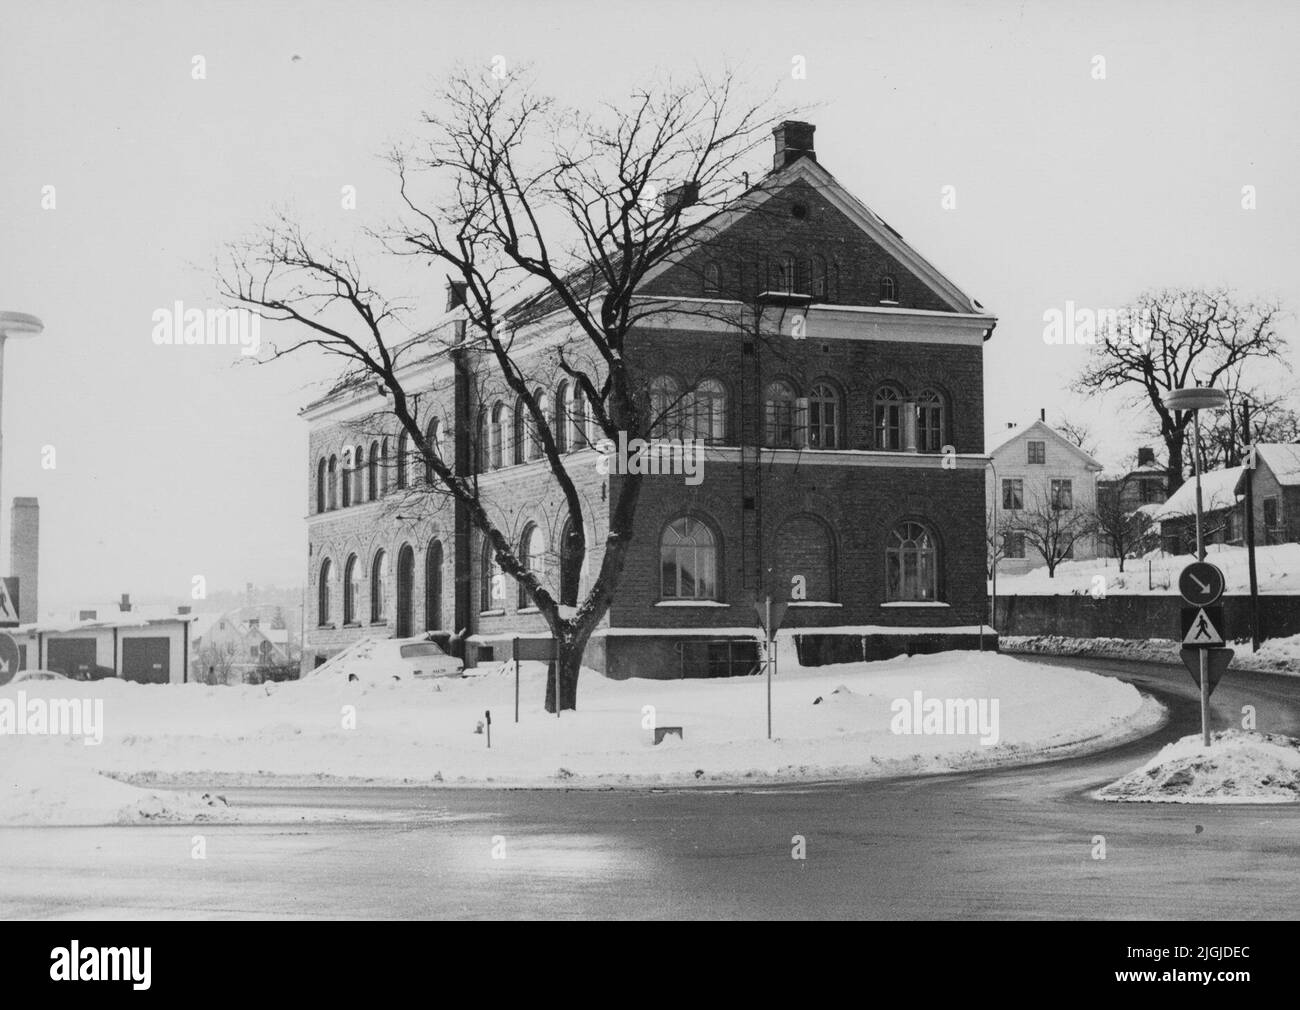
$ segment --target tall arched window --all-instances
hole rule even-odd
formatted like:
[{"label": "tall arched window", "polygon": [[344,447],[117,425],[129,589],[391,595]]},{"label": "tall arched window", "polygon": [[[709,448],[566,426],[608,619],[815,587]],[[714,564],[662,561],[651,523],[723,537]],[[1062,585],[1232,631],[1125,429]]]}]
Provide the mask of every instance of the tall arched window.
[{"label": "tall arched window", "polygon": [[329,490],[328,499],[328,506],[330,510],[338,508],[338,462],[337,457],[332,455],[329,459],[328,470],[328,486]]},{"label": "tall arched window", "polygon": [[410,638],[414,631],[414,584],[415,558],[413,548],[408,544],[404,544],[399,550],[396,576],[396,624],[395,635],[399,638]]},{"label": "tall arched window", "polygon": [[381,445],[380,472],[380,492],[381,496],[387,494],[390,486],[389,477],[389,442],[388,438],[383,438]]},{"label": "tall arched window", "polygon": [[[442,458],[440,424],[438,418],[433,418],[426,429],[426,442],[430,452],[438,458]],[[434,483],[435,474],[431,463],[426,461],[424,468],[424,475],[425,483],[431,487]]]},{"label": "tall arched window", "polygon": [[874,445],[877,450],[897,451],[902,449],[902,417],[903,403],[901,395],[897,389],[888,385],[877,388],[874,400]]},{"label": "tall arched window", "polygon": [[327,503],[327,460],[322,456],[318,462],[317,475],[316,504],[316,511],[320,513],[326,511]]},{"label": "tall arched window", "polygon": [[665,599],[717,599],[717,555],[715,538],[708,526],[693,517],[682,517],[672,522],[665,528],[661,541],[661,596]]},{"label": "tall arched window", "polygon": [[810,260],[810,293],[813,298],[824,300],[828,298],[828,283],[827,266],[825,258],[819,255],[813,255]]},{"label": "tall arched window", "polygon": [[693,399],[692,437],[702,440],[710,444],[720,444],[726,441],[726,426],[727,392],[722,383],[714,378],[701,381],[694,392]]},{"label": "tall arched window", "polygon": [[703,296],[717,296],[721,290],[721,271],[717,262],[710,262],[705,264],[703,272]]},{"label": "tall arched window", "polygon": [[360,573],[357,555],[351,554],[345,564],[343,582],[344,599],[343,610],[343,621],[345,625],[359,622],[356,609],[360,594]]},{"label": "tall arched window", "polygon": [[490,416],[489,412],[485,407],[481,407],[478,413],[476,428],[476,440],[471,453],[474,465],[479,473],[486,473],[491,467],[491,447]]},{"label": "tall arched window", "polygon": [[887,602],[933,602],[938,600],[939,553],[935,538],[926,526],[917,521],[903,521],[893,528],[887,540],[885,582]]},{"label": "tall arched window", "polygon": [[388,615],[387,600],[388,561],[386,552],[381,549],[376,554],[372,563],[371,574],[370,600],[371,606],[371,623],[385,623]]},{"label": "tall arched window", "polygon": [[794,388],[782,379],[769,383],[765,392],[764,401],[765,414],[764,418],[765,444],[770,447],[788,447],[793,445],[794,406],[796,395]]},{"label": "tall arched window", "polygon": [[482,546],[480,572],[480,611],[504,610],[505,605],[505,576],[496,561],[491,542],[485,538]]},{"label": "tall arched window", "polygon": [[813,387],[809,399],[808,432],[809,447],[831,449],[839,447],[840,442],[838,431],[840,416],[838,393],[827,383],[819,383]]},{"label": "tall arched window", "polygon": [[353,476],[352,471],[352,449],[344,449],[342,460],[341,485],[342,497],[342,507],[346,508],[351,505]]},{"label": "tall arched window", "polygon": [[488,464],[491,469],[499,469],[503,463],[504,420],[506,409],[502,402],[497,401],[491,409],[488,431]]},{"label": "tall arched window", "polygon": [[897,300],[897,286],[893,276],[886,275],[881,278],[880,285],[880,300],[883,302]]},{"label": "tall arched window", "polygon": [[781,254],[777,262],[773,290],[788,293],[796,292],[796,259],[793,253],[786,252]]},{"label": "tall arched window", "polygon": [[443,569],[443,548],[440,540],[433,540],[426,549],[425,570],[425,630],[438,630],[442,628],[442,591]]},{"label": "tall arched window", "polygon": [[677,380],[670,376],[660,375],[653,380],[650,387],[651,427],[651,436],[658,438],[682,438],[681,395],[681,388]]},{"label": "tall arched window", "polygon": [[[528,428],[529,434],[529,460],[540,459],[544,454],[542,429],[543,425],[530,412]],[[544,391],[536,390],[534,396],[537,412],[545,421],[548,427],[550,426],[550,401],[548,396]]]},{"label": "tall arched window", "polygon": [[[545,572],[545,539],[539,526],[530,523],[525,530],[520,542],[520,563],[525,570],[529,571],[540,581],[544,580]],[[518,599],[517,604],[520,609],[533,605],[522,583],[518,586]]]},{"label": "tall arched window", "polygon": [[323,626],[330,624],[330,604],[332,565],[330,559],[326,558],[322,563],[319,571],[318,592],[318,625]]},{"label": "tall arched window", "polygon": [[566,453],[569,448],[570,419],[573,405],[571,398],[571,386],[567,380],[560,382],[556,392],[556,422],[552,427],[558,453]]},{"label": "tall arched window", "polygon": [[371,444],[368,465],[368,498],[372,501],[376,500],[379,492],[379,444],[374,440]]},{"label": "tall arched window", "polygon": [[586,447],[590,440],[590,423],[586,399],[582,389],[575,384],[573,398],[573,404],[570,416],[571,426],[571,445],[574,450]]},{"label": "tall arched window", "polygon": [[942,396],[937,390],[927,389],[919,395],[916,407],[918,423],[918,449],[923,452],[939,452],[943,445],[944,433],[944,401]]},{"label": "tall arched window", "polygon": [[521,464],[525,462],[527,457],[527,436],[526,411],[522,397],[516,399],[512,420],[512,463]]},{"label": "tall arched window", "polygon": [[359,505],[365,500],[365,478],[366,474],[364,446],[359,444],[353,450],[353,503]]},{"label": "tall arched window", "polygon": [[396,474],[396,488],[405,490],[408,486],[408,464],[410,452],[410,442],[408,433],[404,430],[399,435],[397,443]]}]

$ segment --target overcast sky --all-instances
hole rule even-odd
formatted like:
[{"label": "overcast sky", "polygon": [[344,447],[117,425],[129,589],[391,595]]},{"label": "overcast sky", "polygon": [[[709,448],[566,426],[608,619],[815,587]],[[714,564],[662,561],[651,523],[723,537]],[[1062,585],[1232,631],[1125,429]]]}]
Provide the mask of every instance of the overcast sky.
[{"label": "overcast sky", "polygon": [[[812,104],[819,160],[928,258],[1001,319],[984,357],[988,430],[1047,411],[1092,423],[1109,462],[1136,446],[1135,421],[1117,402],[1079,401],[1063,391],[1083,352],[1043,344],[1043,312],[1058,306],[1116,307],[1147,286],[1227,283],[1245,294],[1278,296],[1300,308],[1298,7],[1293,3],[832,3],[828,2],[454,3],[73,3],[8,1],[0,47],[0,308],[39,314],[47,330],[35,340],[9,342],[5,358],[3,554],[8,555],[8,500],[34,494],[42,502],[42,610],[111,597],[186,594],[196,573],[212,588],[303,582],[308,468],[305,424],[297,417],[323,367],[310,359],[239,368],[232,348],[156,347],[150,339],[156,308],[213,305],[212,256],[284,204],[320,233],[353,234],[391,197],[391,179],[378,154],[411,132],[435,82],[458,62],[532,62],[542,87],[573,104],[620,96],[668,71],[738,64],[758,86],[776,85],[782,103]],[[357,186],[357,211],[340,209],[341,186]],[[1257,210],[1242,210],[1242,186],[1256,186]],[[792,79],[792,57],[805,57],[807,79]],[[943,186],[956,187],[956,209],[941,207]],[[55,186],[56,209],[41,209],[44,186]],[[191,78],[194,56],[205,58],[206,80]],[[42,468],[43,447],[55,447],[56,468]],[[440,278],[431,277],[428,295],[440,308]],[[1105,57],[1105,80],[1094,79],[1094,56]]]}]

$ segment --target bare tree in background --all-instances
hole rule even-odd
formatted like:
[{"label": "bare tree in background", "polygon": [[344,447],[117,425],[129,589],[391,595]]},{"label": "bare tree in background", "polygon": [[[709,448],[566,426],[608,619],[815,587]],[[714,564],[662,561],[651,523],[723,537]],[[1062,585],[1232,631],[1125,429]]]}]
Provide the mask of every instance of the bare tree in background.
[{"label": "bare tree in background", "polygon": [[[544,460],[567,505],[572,536],[562,555],[576,572],[588,553],[583,501],[569,468],[576,460],[562,448],[568,417],[538,401],[536,377],[547,368],[558,369],[581,393],[587,420],[600,438],[649,438],[656,425],[643,377],[631,370],[626,352],[633,327],[665,307],[637,298],[647,275],[707,237],[708,212],[725,209],[741,194],[741,164],[780,118],[736,97],[732,77],[650,87],[589,114],[563,108],[515,75],[503,81],[462,72],[452,77],[425,121],[430,136],[391,155],[407,217],[380,235],[387,252],[441,263],[464,286],[468,325],[456,348],[486,362],[523,410],[536,458]],[[235,247],[221,283],[227,297],[271,320],[293,323],[301,336],[290,346],[273,350],[273,359],[311,346],[343,359],[345,381],[378,384],[414,454],[433,479],[412,492],[448,495],[466,506],[472,524],[488,541],[498,568],[518,583],[558,641],[558,662],[547,681],[546,710],[575,708],[582,651],[615,596],[634,530],[642,476],[627,473],[616,484],[598,571],[585,598],[564,600],[520,557],[510,532],[498,527],[479,492],[476,465],[463,472],[432,445],[416,391],[402,385],[403,365],[429,350],[428,342],[395,337],[399,305],[370,288],[356,259],[314,247],[297,224],[282,215],[255,243]],[[568,335],[542,357],[523,335],[527,326],[557,318]],[[692,205],[671,196],[675,186],[695,198]]]},{"label": "bare tree in background", "polygon": [[1126,509],[1124,490],[1138,479],[1132,474],[1127,474],[1116,482],[1114,486],[1104,489],[1098,488],[1095,515],[1096,532],[1100,540],[1107,545],[1118,560],[1119,571],[1123,573],[1126,557],[1141,551],[1151,543],[1153,522],[1149,515],[1139,509]]},{"label": "bare tree in background", "polygon": [[1029,491],[1021,509],[1005,513],[999,522],[1000,532],[1021,534],[1027,548],[1031,548],[1042,557],[1047,567],[1049,578],[1053,577],[1060,563],[1073,557],[1075,543],[1095,532],[1096,526],[1095,516],[1083,510],[1073,508],[1072,503],[1038,491]]},{"label": "bare tree in background", "polygon": [[1279,303],[1242,301],[1225,289],[1172,290],[1144,293],[1121,314],[1125,322],[1108,321],[1100,327],[1091,359],[1073,385],[1075,391],[1094,394],[1118,389],[1130,394],[1134,404],[1151,408],[1167,451],[1166,490],[1171,495],[1184,481],[1184,455],[1192,412],[1168,410],[1163,396],[1172,389],[1195,385],[1237,388],[1248,364],[1264,360],[1286,366],[1283,353],[1287,343],[1277,330],[1283,313]]},{"label": "bare tree in background", "polygon": [[1090,426],[1063,416],[1055,427],[1065,438],[1091,456],[1096,456],[1098,452],[1098,446]]}]

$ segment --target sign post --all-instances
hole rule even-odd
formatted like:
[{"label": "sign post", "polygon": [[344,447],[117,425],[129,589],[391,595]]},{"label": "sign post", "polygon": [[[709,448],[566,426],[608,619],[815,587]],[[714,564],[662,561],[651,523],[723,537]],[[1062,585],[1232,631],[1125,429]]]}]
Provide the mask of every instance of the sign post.
[{"label": "sign post", "polygon": [[774,603],[769,593],[762,602],[755,600],[754,607],[764,630],[765,646],[765,659],[767,699],[767,738],[772,739],[772,715],[771,692],[772,679],[775,663],[774,640],[788,606],[786,602],[778,600]]}]

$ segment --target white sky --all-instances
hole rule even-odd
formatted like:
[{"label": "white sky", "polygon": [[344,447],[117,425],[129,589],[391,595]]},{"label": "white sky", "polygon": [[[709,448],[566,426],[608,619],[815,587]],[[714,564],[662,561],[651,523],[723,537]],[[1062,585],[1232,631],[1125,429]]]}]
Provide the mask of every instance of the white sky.
[{"label": "white sky", "polygon": [[[1063,412],[1094,425],[1108,462],[1137,444],[1135,421],[1114,403],[1079,401],[1063,391],[1083,352],[1042,343],[1043,313],[1050,308],[1119,306],[1146,286],[1228,283],[1244,293],[1282,296],[1295,310],[1300,261],[1297,133],[1300,73],[1294,51],[1300,11],[1293,3],[847,3],[813,2],[499,3],[64,3],[9,0],[0,42],[0,307],[41,315],[47,332],[6,348],[3,552],[8,553],[8,500],[34,494],[42,501],[42,610],[90,599],[187,593],[196,573],[212,588],[303,581],[305,556],[306,427],[296,416],[322,366],[304,359],[265,367],[232,367],[232,348],[155,347],[150,338],[155,308],[213,305],[212,256],[285,204],[313,230],[346,236],[391,198],[392,185],[378,154],[410,131],[432,85],[458,61],[532,62],[542,85],[571,103],[618,96],[663,72],[736,63],[789,104],[812,104],[819,160],[938,266],[1001,318],[985,357],[987,426]],[[358,186],[358,211],[339,209],[342,185]],[[1241,210],[1241,186],[1257,187],[1258,210]],[[807,80],[790,79],[792,56],[806,57]],[[941,187],[956,186],[957,210],[941,209]],[[207,80],[190,79],[193,55],[206,57]],[[44,185],[56,186],[57,210],[40,209]],[[429,272],[429,297],[441,308],[441,278]],[[1092,57],[1105,56],[1106,80],[1091,79]],[[44,445],[56,447],[57,469],[41,468]]]}]

